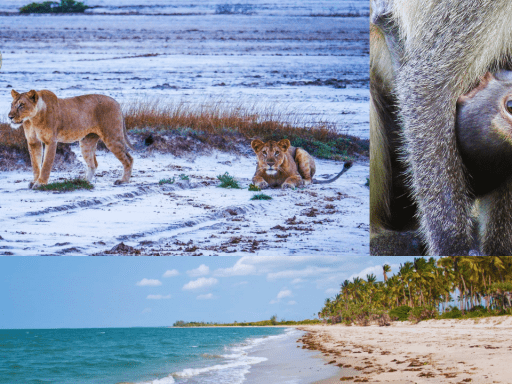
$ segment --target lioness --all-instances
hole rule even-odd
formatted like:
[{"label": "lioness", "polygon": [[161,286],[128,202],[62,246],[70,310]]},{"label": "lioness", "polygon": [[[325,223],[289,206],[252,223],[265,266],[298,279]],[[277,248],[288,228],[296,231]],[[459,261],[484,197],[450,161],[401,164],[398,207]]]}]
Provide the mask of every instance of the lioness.
[{"label": "lioness", "polygon": [[[46,90],[37,91],[33,90],[21,94],[12,89],[11,94],[13,99],[9,116],[12,128],[19,128],[22,124],[26,135],[35,180],[29,184],[29,188],[34,189],[41,185],[47,184],[54,159],[58,142],[69,143],[79,141],[82,154],[88,168],[86,176],[87,180],[91,180],[98,165],[95,154],[97,142],[100,138],[107,147],[121,162],[124,168],[123,177],[115,182],[115,185],[128,182],[132,173],[133,159],[127,151],[127,146],[133,149],[127,138],[122,112],[119,104],[112,98],[102,95],[95,94],[59,99],[53,92]],[[44,160],[41,168],[43,142],[45,145]]]},{"label": "lioness", "polygon": [[252,180],[253,184],[262,189],[270,187],[292,188],[312,184],[321,184],[330,183],[336,180],[352,166],[352,162],[346,162],[341,172],[332,179],[319,181],[313,178],[316,170],[314,159],[310,156],[308,152],[301,148],[292,147],[288,139],[283,139],[278,142],[270,141],[264,143],[260,140],[252,140],[251,145],[257,156],[258,161],[255,175]]}]

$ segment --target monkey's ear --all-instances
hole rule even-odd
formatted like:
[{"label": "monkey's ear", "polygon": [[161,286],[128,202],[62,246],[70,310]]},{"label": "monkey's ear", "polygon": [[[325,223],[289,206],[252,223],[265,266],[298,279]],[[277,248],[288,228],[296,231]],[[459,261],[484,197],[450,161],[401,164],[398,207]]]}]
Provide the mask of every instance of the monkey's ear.
[{"label": "monkey's ear", "polygon": [[290,141],[287,139],[282,139],[284,140],[280,140],[277,144],[285,153],[291,145]]},{"label": "monkey's ear", "polygon": [[251,142],[251,146],[254,152],[257,153],[261,150],[264,145],[264,143],[260,140],[256,139]]},{"label": "monkey's ear", "polygon": [[480,81],[477,87],[465,94],[460,96],[457,101],[457,104],[463,104],[467,102],[473,98],[477,93],[485,88],[491,81],[495,80],[495,77],[491,72],[487,72],[484,76],[480,78]]},{"label": "monkey's ear", "polygon": [[27,94],[27,95],[29,98],[30,99],[35,103],[37,102],[38,98],[37,92],[34,90],[30,90]]},{"label": "monkey's ear", "polygon": [[16,91],[13,89],[11,91],[11,96],[14,98],[12,99],[16,99],[20,94]]}]

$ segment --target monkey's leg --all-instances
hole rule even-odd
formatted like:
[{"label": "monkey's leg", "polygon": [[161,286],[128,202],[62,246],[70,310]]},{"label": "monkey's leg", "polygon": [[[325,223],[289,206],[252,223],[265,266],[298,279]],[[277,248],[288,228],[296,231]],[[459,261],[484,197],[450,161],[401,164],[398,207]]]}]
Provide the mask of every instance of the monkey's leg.
[{"label": "monkey's leg", "polygon": [[480,201],[480,238],[484,255],[493,256],[508,256],[512,255],[512,180],[509,180],[497,189],[484,197]]},{"label": "monkey's leg", "polygon": [[[486,19],[488,8],[481,9],[475,3],[459,2],[439,3],[429,8],[428,16],[421,16],[427,20],[415,20],[421,29],[421,38],[407,45],[407,61],[401,66],[396,78],[396,87],[400,110],[407,162],[414,196],[418,206],[421,229],[424,239],[428,245],[429,255],[468,255],[472,246],[471,216],[472,198],[467,185],[462,160],[456,143],[455,130],[455,113],[457,96],[461,93],[461,81],[469,82],[463,74],[479,72],[480,68],[471,68],[475,65],[479,49],[486,50],[487,37],[472,41],[473,49],[461,49],[468,32],[467,18],[446,18],[446,7],[450,7],[450,12],[465,14],[472,11],[472,20]],[[453,38],[447,31],[461,31],[456,41],[450,39],[450,44],[445,44],[439,40]],[[489,52],[487,59],[492,58],[495,52]]]}]

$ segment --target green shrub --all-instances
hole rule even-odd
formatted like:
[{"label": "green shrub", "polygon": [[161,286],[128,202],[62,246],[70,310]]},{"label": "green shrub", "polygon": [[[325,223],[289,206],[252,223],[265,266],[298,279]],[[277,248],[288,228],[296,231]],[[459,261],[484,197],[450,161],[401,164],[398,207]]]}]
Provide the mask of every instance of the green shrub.
[{"label": "green shrub", "polygon": [[271,200],[272,198],[272,197],[262,193],[258,194],[257,194],[251,197],[251,200]]},{"label": "green shrub", "polygon": [[248,190],[251,191],[261,191],[261,188],[260,188],[253,184],[250,184]]},{"label": "green shrub", "polygon": [[65,192],[77,190],[82,189],[92,190],[94,187],[92,184],[86,180],[78,178],[70,180],[66,180],[62,182],[57,182],[39,186],[36,190],[47,191],[54,191]]},{"label": "green shrub", "polygon": [[234,178],[234,177],[230,175],[227,172],[222,175],[218,175],[217,177],[221,182],[222,183],[218,187],[225,188],[241,189],[241,188],[238,183]]},{"label": "green shrub", "polygon": [[74,0],[61,0],[60,3],[52,1],[47,1],[40,3],[31,3],[27,5],[20,8],[19,11],[21,14],[40,13],[81,13],[85,12],[85,10],[91,7],[89,7],[83,4],[83,2],[78,2]]},{"label": "green shrub", "polygon": [[175,182],[175,178],[173,177],[174,178],[164,179],[163,179],[159,181],[159,185],[168,184],[173,184]]},{"label": "green shrub", "polygon": [[439,316],[439,318],[444,319],[453,319],[460,318],[462,317],[462,313],[459,308],[455,307],[450,307],[452,308],[448,311]]},{"label": "green shrub", "polygon": [[189,181],[187,180],[189,180],[189,176],[184,174],[180,174],[179,176],[181,180]]},{"label": "green shrub", "polygon": [[408,320],[409,312],[410,312],[412,308],[408,306],[400,306],[389,311],[389,314],[392,319],[396,319],[400,321],[404,321]]},{"label": "green shrub", "polygon": [[412,308],[410,312],[409,311],[409,316],[408,318],[409,320],[417,323],[423,320],[430,319],[437,317],[438,313],[437,314],[437,309],[431,306],[427,306],[423,307],[418,307]]}]

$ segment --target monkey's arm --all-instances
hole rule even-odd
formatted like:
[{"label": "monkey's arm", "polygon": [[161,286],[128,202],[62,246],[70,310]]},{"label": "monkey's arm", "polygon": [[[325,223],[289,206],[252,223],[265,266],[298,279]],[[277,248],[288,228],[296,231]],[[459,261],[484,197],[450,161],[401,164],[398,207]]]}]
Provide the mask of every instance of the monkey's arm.
[{"label": "monkey's arm", "polygon": [[389,51],[391,55],[393,71],[396,73],[402,63],[403,53],[403,46],[400,41],[400,34],[398,26],[392,17],[392,11],[389,3],[385,0],[371,0],[371,7],[370,22],[379,28],[383,34]]}]

